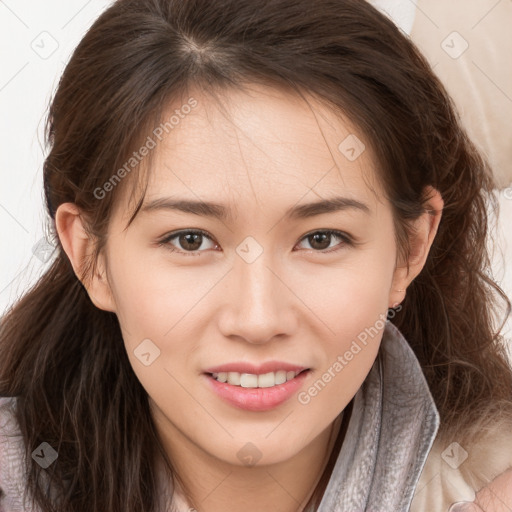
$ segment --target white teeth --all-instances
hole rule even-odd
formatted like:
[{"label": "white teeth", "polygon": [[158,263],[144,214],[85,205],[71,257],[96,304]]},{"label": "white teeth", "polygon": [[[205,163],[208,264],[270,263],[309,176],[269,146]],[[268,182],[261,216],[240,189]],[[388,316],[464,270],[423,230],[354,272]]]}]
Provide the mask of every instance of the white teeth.
[{"label": "white teeth", "polygon": [[283,383],[287,381],[287,372],[283,370],[275,373],[275,384],[278,385]]},{"label": "white teeth", "polygon": [[271,373],[262,374],[258,376],[258,380],[257,384],[259,388],[267,387],[271,387],[275,385],[275,376],[274,372],[269,372]]},{"label": "white teeth", "polygon": [[281,371],[271,372],[259,375],[253,374],[233,372],[225,372],[213,373],[212,377],[218,381],[224,383],[226,382],[232,385],[239,386],[246,388],[266,388],[285,383],[285,382],[294,378],[300,372],[279,370]]},{"label": "white teeth", "polygon": [[244,373],[240,374],[240,383],[241,387],[250,388],[254,388],[258,387],[258,376],[254,374],[251,374]]},{"label": "white teeth", "polygon": [[239,373],[235,372],[230,372],[226,375],[228,375],[227,380],[228,383],[232,385],[240,385],[240,381],[241,377]]}]

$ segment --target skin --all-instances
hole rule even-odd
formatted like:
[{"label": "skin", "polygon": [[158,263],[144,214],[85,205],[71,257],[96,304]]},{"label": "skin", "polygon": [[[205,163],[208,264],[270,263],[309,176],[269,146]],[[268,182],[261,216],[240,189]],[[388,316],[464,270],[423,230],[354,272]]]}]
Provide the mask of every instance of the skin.
[{"label": "skin", "polygon": [[512,468],[502,473],[486,486],[477,492],[474,502],[461,503],[450,508],[450,512],[508,512],[512,511]]},{"label": "skin", "polygon": [[512,511],[512,469],[510,469],[497,476],[492,482],[477,493],[473,506],[476,512],[508,512]]},{"label": "skin", "polygon": [[[86,287],[95,306],[118,314],[127,352],[136,375],[149,394],[155,424],[169,456],[194,504],[203,512],[279,510],[285,512],[302,510],[318,481],[339,428],[339,415],[364,381],[377,355],[383,329],[307,404],[300,403],[295,396],[273,410],[262,412],[244,411],[226,403],[209,389],[202,374],[206,368],[227,362],[281,360],[312,368],[301,390],[305,390],[332,366],[364,329],[375,325],[388,309],[403,300],[407,287],[423,268],[440,220],[444,201],[435,189],[427,206],[435,213],[425,213],[416,222],[408,271],[395,246],[392,211],[374,171],[377,165],[368,142],[356,127],[309,98],[309,103],[289,92],[253,85],[250,94],[225,90],[226,117],[211,100],[197,91],[192,95],[199,103],[156,148],[145,203],[162,196],[223,203],[234,210],[233,217],[224,221],[188,213],[163,210],[140,214],[125,232],[130,211],[127,196],[121,195],[109,226],[108,242],[98,262],[98,270]],[[65,203],[57,210],[56,225],[64,249],[79,277],[83,260],[92,247],[75,204]],[[335,195],[353,198],[369,206],[367,212],[352,208],[296,220],[285,219],[285,212],[294,205],[312,202]],[[157,242],[172,231],[196,228],[207,231],[212,239],[204,238],[197,255],[190,256],[179,237],[161,247]],[[367,147],[355,161],[349,161],[336,147],[350,134],[355,134]],[[142,365],[133,351],[147,337],[159,348],[160,356],[149,366]],[[235,252],[248,235],[264,250],[251,264]],[[349,234],[358,244],[351,245],[334,236],[322,243],[304,235],[332,228]],[[249,442],[256,446],[260,458],[255,466],[247,466],[237,454]]]}]

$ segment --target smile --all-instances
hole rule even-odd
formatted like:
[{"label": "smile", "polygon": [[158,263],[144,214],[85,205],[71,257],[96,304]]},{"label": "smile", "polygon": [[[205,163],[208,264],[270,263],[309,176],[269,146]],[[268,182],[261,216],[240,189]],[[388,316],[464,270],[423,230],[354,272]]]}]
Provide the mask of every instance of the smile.
[{"label": "smile", "polygon": [[226,372],[212,373],[211,376],[219,382],[223,383],[227,383],[234,386],[239,386],[245,388],[267,388],[276,386],[282,384],[295,378],[302,371],[292,371],[281,370],[274,372],[270,372],[258,375],[257,374],[233,372]]},{"label": "smile", "polygon": [[233,372],[219,372],[202,374],[209,388],[217,396],[229,404],[243,410],[258,412],[268,411],[286,402],[303,387],[305,381],[311,372],[308,368],[297,372],[280,370],[263,374],[253,374]]}]

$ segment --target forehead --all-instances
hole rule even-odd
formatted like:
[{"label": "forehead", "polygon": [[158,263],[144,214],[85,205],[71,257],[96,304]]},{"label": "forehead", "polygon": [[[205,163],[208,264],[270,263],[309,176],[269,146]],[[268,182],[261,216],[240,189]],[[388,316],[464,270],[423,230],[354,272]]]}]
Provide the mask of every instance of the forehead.
[{"label": "forehead", "polygon": [[290,203],[342,193],[346,197],[375,204],[382,200],[383,195],[376,171],[378,167],[369,144],[361,130],[344,115],[308,96],[303,96],[291,91],[252,84],[248,90],[227,90],[213,97],[198,90],[192,90],[178,102],[174,101],[163,113],[163,132],[152,150],[151,167],[147,175],[148,183],[144,204],[163,195],[197,200],[236,201],[257,201],[263,206],[281,202]]}]

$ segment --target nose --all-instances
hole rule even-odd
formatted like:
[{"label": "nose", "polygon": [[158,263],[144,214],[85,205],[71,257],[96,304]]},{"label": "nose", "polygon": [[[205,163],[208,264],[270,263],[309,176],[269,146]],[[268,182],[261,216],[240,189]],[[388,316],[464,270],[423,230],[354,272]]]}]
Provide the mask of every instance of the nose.
[{"label": "nose", "polygon": [[224,302],[219,324],[222,334],[233,339],[238,338],[253,344],[263,344],[279,336],[284,337],[291,335],[297,327],[296,307],[298,300],[286,282],[284,274],[274,267],[264,251],[256,260],[250,263],[239,257],[235,258],[234,267],[228,276],[227,287],[222,291],[225,293]]}]

